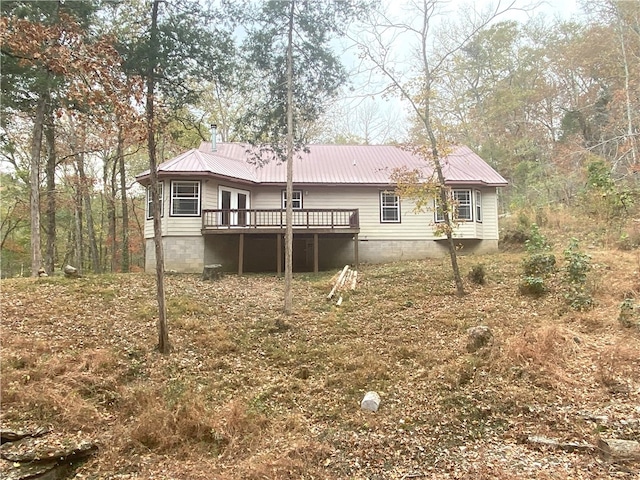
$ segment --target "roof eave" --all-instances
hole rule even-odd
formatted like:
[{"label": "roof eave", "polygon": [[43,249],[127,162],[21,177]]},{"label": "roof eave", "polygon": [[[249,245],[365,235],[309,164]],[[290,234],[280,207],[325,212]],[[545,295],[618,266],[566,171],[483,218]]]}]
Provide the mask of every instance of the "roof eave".
[{"label": "roof eave", "polygon": [[[158,179],[168,179],[176,177],[186,178],[189,177],[193,178],[194,177],[209,179],[210,178],[216,179],[216,178],[249,185],[256,185],[255,181],[240,178],[221,174],[216,174],[209,172],[165,172],[162,171],[158,172]],[[137,182],[146,187],[150,182],[150,174],[146,172],[135,177]]]}]

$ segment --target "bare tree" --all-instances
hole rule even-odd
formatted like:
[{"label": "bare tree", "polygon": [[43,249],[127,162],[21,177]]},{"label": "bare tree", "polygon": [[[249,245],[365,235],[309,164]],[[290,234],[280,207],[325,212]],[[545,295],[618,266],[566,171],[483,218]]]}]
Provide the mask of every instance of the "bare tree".
[{"label": "bare tree", "polygon": [[377,99],[370,95],[363,98],[352,98],[344,97],[334,105],[332,109],[327,115],[317,134],[321,141],[340,144],[386,144],[393,141],[398,141],[402,134],[400,126],[403,122],[399,121],[397,112],[384,108]]},{"label": "bare tree", "polygon": [[[496,6],[483,12],[469,11],[461,25],[454,25],[445,19],[447,3],[439,0],[417,0],[409,3],[410,21],[396,20],[383,12],[379,12],[370,19],[367,26],[355,40],[358,44],[362,55],[373,67],[388,79],[387,93],[397,92],[408,104],[422,130],[427,145],[414,145],[412,150],[434,166],[438,188],[439,209],[444,219],[444,232],[447,238],[448,249],[458,295],[464,295],[464,288],[458,265],[456,249],[453,236],[454,222],[451,213],[452,201],[448,193],[442,164],[448,144],[444,129],[439,128],[438,113],[434,100],[438,94],[443,70],[448,59],[470,42],[473,37],[499,16],[514,7],[516,1],[510,1],[505,7],[499,0]],[[406,45],[411,45],[411,57],[399,58],[393,55],[401,48],[406,49]],[[438,20],[443,27],[439,35],[435,32]]]},{"label": "bare tree", "polygon": [[169,353],[170,349],[167,324],[167,315],[164,285],[164,259],[161,224],[161,210],[158,195],[158,184],[156,150],[156,122],[154,108],[155,76],[155,70],[157,66],[158,26],[158,7],[161,0],[154,0],[152,7],[152,14],[151,19],[149,59],[147,77],[146,105],[147,133],[149,156],[151,195],[153,206],[153,215],[156,270],[156,291],[158,306],[158,348],[161,353]]},{"label": "bare tree", "polygon": [[42,267],[42,258],[40,228],[40,162],[44,120],[46,102],[44,98],[40,98],[37,105],[36,110],[31,148],[30,165],[30,200],[31,222],[31,276],[38,276],[39,269]]}]

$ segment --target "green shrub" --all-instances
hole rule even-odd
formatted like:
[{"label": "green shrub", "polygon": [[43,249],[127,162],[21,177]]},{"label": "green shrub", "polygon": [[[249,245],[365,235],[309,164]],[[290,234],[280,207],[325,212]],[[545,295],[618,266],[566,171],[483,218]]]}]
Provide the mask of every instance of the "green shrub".
[{"label": "green shrub", "polygon": [[621,325],[627,328],[635,326],[640,328],[640,306],[635,304],[634,300],[631,298],[625,298],[625,300],[621,303],[620,307],[620,311],[618,319]]},{"label": "green shrub", "polygon": [[526,276],[548,276],[552,274],[556,271],[556,260],[554,255],[549,253],[533,253],[523,261],[523,271]]},{"label": "green shrub", "polygon": [[546,252],[550,251],[551,248],[547,241],[546,237],[540,233],[538,225],[535,223],[533,223],[530,228],[529,238],[525,243],[526,248],[528,253],[530,254]]},{"label": "green shrub", "polygon": [[519,290],[521,294],[529,295],[534,296],[541,296],[547,293],[548,289],[545,284],[544,278],[537,276],[523,276],[521,281],[519,285]]},{"label": "green shrub", "polygon": [[554,255],[550,252],[551,248],[547,241],[546,237],[540,233],[538,225],[534,223],[531,225],[529,238],[525,243],[528,255],[523,262],[523,273],[519,287],[519,292],[526,295],[541,296],[549,290],[545,284],[545,279],[556,272],[556,260]]},{"label": "green shrub", "polygon": [[591,269],[590,256],[584,253],[579,250],[577,240],[573,237],[564,253],[565,264],[564,269],[563,284],[568,288],[564,295],[570,306],[576,310],[585,310],[593,307],[593,300],[587,285],[587,274]]},{"label": "green shrub", "polygon": [[480,285],[484,285],[486,282],[486,272],[483,264],[478,264],[473,266],[468,276],[471,282]]}]

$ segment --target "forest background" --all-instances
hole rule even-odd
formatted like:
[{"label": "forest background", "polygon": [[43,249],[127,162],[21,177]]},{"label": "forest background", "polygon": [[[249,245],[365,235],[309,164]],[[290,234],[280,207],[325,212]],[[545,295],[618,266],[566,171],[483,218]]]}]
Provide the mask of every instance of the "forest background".
[{"label": "forest background", "polygon": [[[6,277],[32,274],[31,242],[36,238],[43,250],[42,266],[51,274],[69,262],[87,273],[140,271],[144,264],[145,192],[133,181],[136,174],[148,168],[144,118],[143,77],[149,55],[150,9],[145,1],[1,2],[2,69],[0,203],[1,276]],[[634,220],[637,214],[640,114],[640,1],[596,0],[583,6],[571,20],[540,15],[535,8],[507,1],[501,7],[525,8],[527,21],[514,21],[510,15],[499,15],[441,62],[432,101],[435,128],[441,140],[470,146],[510,182],[501,193],[502,237],[508,240],[534,223],[567,229],[593,243],[627,249],[640,245],[640,226]],[[160,70],[157,95],[159,163],[210,138],[208,124],[217,123],[221,141],[245,141],[244,120],[256,90],[236,2],[206,3],[182,0],[170,3],[158,18]],[[342,56],[352,59],[345,78],[352,80],[331,101],[326,112],[304,125],[309,143],[385,143],[421,145],[426,135],[409,113],[401,122],[384,104],[404,104],[400,95],[375,73],[361,47],[375,16],[367,15],[349,27],[348,34],[334,43]],[[481,12],[461,5],[435,2],[441,19],[432,38],[434,55],[449,43],[453,32],[463,32]],[[413,46],[399,35],[379,38],[382,50],[398,74],[411,67]],[[399,28],[423,2],[407,2],[399,9],[396,2],[390,23]],[[34,228],[34,208],[43,220]]]}]

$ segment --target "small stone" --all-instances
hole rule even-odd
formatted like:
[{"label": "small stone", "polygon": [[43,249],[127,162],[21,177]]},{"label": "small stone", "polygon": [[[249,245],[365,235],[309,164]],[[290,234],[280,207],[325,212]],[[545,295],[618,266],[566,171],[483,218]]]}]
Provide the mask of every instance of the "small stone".
[{"label": "small stone", "polygon": [[491,330],[488,326],[475,326],[477,327],[472,327],[467,330],[468,337],[467,346],[467,351],[472,353],[489,344],[493,337]]},{"label": "small stone", "polygon": [[381,401],[380,397],[378,393],[374,391],[368,391],[361,402],[361,409],[366,411],[377,412]]},{"label": "small stone", "polygon": [[63,269],[64,275],[65,277],[70,278],[76,278],[80,276],[78,270],[74,267],[70,265],[66,265]]}]

